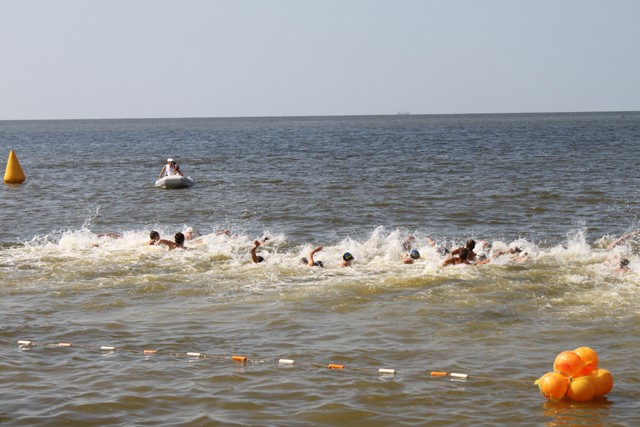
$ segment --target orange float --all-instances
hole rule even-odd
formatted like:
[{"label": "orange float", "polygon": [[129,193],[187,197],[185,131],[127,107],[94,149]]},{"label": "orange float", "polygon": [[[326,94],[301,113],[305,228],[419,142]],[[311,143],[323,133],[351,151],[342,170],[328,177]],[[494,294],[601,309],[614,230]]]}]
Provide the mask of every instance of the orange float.
[{"label": "orange float", "polygon": [[613,379],[611,374],[607,369],[598,368],[590,375],[593,377],[594,389],[594,396],[603,396],[609,393],[613,386]]},{"label": "orange float", "polygon": [[582,359],[585,364],[584,368],[580,371],[579,375],[588,375],[597,369],[598,365],[598,357],[596,352],[592,349],[588,347],[579,347],[573,351]]},{"label": "orange float", "polygon": [[553,366],[554,370],[568,377],[573,377],[578,375],[584,368],[585,364],[578,354],[572,351],[563,351],[557,355]]},{"label": "orange float", "polygon": [[562,399],[565,395],[569,387],[569,379],[565,376],[556,372],[549,372],[536,381],[537,384],[542,395],[546,398],[552,401],[557,401]]},{"label": "orange float", "polygon": [[569,385],[566,395],[570,400],[585,402],[590,400],[594,398],[595,393],[595,389],[594,382],[592,376],[579,376],[581,377],[572,378]]}]

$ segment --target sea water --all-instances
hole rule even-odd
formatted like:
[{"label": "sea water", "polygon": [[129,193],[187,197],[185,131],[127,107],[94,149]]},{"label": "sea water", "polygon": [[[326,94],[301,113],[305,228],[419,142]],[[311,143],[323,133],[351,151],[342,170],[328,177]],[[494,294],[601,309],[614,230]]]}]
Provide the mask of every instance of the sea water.
[{"label": "sea water", "polygon": [[[618,236],[639,229],[637,161],[640,157],[640,112],[557,114],[188,119],[0,122],[0,143],[5,157],[14,149],[27,179],[22,185],[1,185],[0,310],[0,422],[6,426],[57,425],[417,426],[528,425],[633,426],[640,422],[638,355],[640,351],[640,236],[609,249]],[[556,354],[581,346],[593,347],[600,357],[600,366],[611,371],[616,385],[608,396],[585,403],[546,401],[532,383],[552,368]],[[486,255],[517,246],[528,254],[524,261],[505,254],[484,265],[443,266],[437,247],[456,248],[469,239],[492,244]],[[197,185],[183,190],[158,190],[153,184],[168,156],[175,159]],[[184,251],[146,245],[151,229],[168,239],[189,226],[196,232]],[[325,268],[305,268],[298,260],[319,244],[324,248],[315,255]],[[412,264],[402,264],[409,235],[422,257]],[[255,240],[266,240],[256,251],[267,261],[253,265],[249,252]],[[469,378],[431,377],[433,370],[466,374]],[[614,271],[620,259],[630,259],[631,270],[623,275]],[[339,267],[344,251],[356,257],[350,268]]]}]

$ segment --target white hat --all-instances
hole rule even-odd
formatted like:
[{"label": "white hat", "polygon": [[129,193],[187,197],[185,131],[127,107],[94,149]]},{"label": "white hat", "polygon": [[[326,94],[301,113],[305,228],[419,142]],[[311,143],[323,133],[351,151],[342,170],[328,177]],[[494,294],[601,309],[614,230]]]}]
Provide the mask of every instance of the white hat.
[{"label": "white hat", "polygon": [[172,162],[175,160],[171,158],[169,158],[168,157],[167,162]]},{"label": "white hat", "polygon": [[191,227],[187,227],[185,230],[186,233],[193,233],[193,228]]}]

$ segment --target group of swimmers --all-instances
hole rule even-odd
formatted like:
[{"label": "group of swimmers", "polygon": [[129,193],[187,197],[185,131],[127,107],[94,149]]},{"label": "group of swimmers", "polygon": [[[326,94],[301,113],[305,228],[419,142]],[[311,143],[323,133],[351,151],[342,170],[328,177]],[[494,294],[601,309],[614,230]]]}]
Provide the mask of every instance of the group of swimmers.
[{"label": "group of swimmers", "polygon": [[[186,249],[185,244],[185,240],[193,240],[193,229],[189,227],[183,232],[179,232],[175,233],[173,242],[172,240],[162,239],[158,231],[154,230],[150,231],[149,240],[146,245],[153,246],[163,245],[167,246],[170,251],[176,249]],[[314,260],[314,255],[323,249],[321,245],[308,252],[308,256],[300,259],[301,264],[311,267],[324,267],[323,262]],[[254,240],[253,245],[249,252],[253,263],[260,263],[265,261],[265,258],[256,253],[257,249],[268,242],[269,238],[265,236],[262,241]],[[348,268],[355,259],[352,254],[347,252],[343,254],[340,266]],[[230,230],[218,230],[215,235],[231,235]],[[115,237],[108,234],[98,235],[100,236]]]},{"label": "group of swimmers", "polygon": [[[479,245],[480,251],[476,253],[476,241],[472,239],[467,240],[464,246],[458,247],[450,250],[427,237],[426,241],[427,245],[435,249],[438,254],[444,258],[440,265],[444,267],[451,265],[471,264],[481,266],[506,255],[510,255],[513,262],[523,262],[529,259],[529,254],[517,246],[493,252],[491,243],[482,240]],[[166,245],[169,250],[180,249],[185,249],[185,241],[194,239],[193,229],[189,227],[182,232],[175,233],[173,241],[161,238],[159,233],[154,230],[150,232],[148,245]],[[416,240],[414,236],[408,236],[402,246],[406,253],[401,257],[401,262],[405,264],[412,264],[421,258],[420,252],[414,248]],[[308,252],[307,256],[303,257],[299,260],[300,264],[309,267],[324,267],[324,262],[315,259],[316,254],[322,250],[323,246],[317,246]],[[264,257],[257,254],[258,248],[268,243],[269,238],[265,237],[261,240],[254,240],[253,245],[249,251],[253,263],[261,263],[265,261]],[[616,273],[621,274],[630,271],[630,263],[628,258],[619,259],[616,254],[607,261],[616,265]],[[345,267],[350,267],[356,258],[350,253],[345,251],[338,266]],[[640,230],[623,235],[606,248],[611,249],[632,237],[640,234]],[[231,235],[230,230],[218,230],[215,235]]]},{"label": "group of swimmers", "polygon": [[[324,248],[321,246],[317,246],[309,252],[306,257],[302,257],[299,261],[302,265],[310,267],[324,267],[324,263],[319,260],[315,260],[315,254],[322,250]],[[264,261],[264,258],[256,255],[256,251],[258,247],[262,245],[269,238],[265,238],[262,242],[255,240],[254,245],[251,249],[250,254],[251,252],[252,261],[255,263],[259,263]],[[349,252],[345,252],[342,257],[342,261],[340,262],[339,266],[344,267],[349,267],[355,258]]]}]

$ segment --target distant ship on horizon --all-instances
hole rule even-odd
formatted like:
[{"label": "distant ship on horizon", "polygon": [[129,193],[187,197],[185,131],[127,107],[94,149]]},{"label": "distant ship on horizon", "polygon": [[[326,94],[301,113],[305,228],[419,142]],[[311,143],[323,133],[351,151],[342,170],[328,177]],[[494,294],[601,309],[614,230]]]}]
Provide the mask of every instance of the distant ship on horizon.
[{"label": "distant ship on horizon", "polygon": [[397,112],[397,115],[410,115],[410,112],[404,111],[399,111],[401,112]]}]

